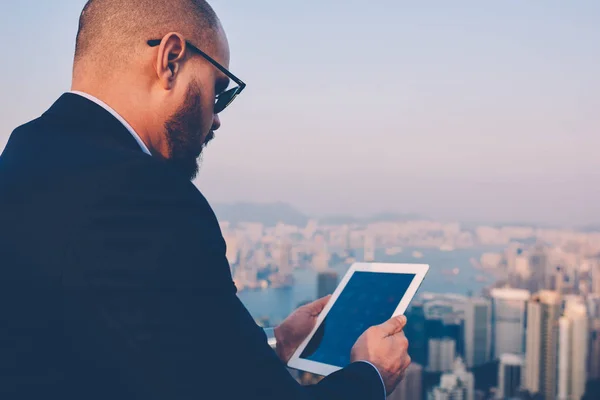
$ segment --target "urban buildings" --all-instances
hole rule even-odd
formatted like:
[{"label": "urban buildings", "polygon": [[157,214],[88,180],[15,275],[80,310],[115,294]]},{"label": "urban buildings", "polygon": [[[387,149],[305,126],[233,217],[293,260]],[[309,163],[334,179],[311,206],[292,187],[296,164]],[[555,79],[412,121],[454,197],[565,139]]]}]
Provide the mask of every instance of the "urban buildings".
[{"label": "urban buildings", "polygon": [[468,372],[462,360],[459,358],[453,363],[452,372],[442,374],[439,386],[434,388],[429,394],[428,399],[431,400],[474,400],[475,384],[473,373]]},{"label": "urban buildings", "polygon": [[514,271],[518,277],[519,277],[523,280],[528,280],[531,276],[531,270],[529,262],[529,258],[523,254],[519,254],[515,260]]},{"label": "urban buildings", "polygon": [[587,373],[587,364],[589,337],[589,331],[587,310],[585,304],[583,302],[570,302],[566,304],[564,316],[560,318],[559,325],[558,392],[558,400],[580,400],[585,393]]},{"label": "urban buildings", "polygon": [[426,366],[428,361],[427,352],[428,354],[428,334],[426,330],[424,307],[423,303],[418,301],[413,301],[412,306],[408,309],[406,314],[408,319],[410,322],[405,328],[405,332],[410,344],[410,354],[413,362],[421,365],[422,366]]},{"label": "urban buildings", "polygon": [[376,250],[375,238],[371,235],[366,235],[364,239],[364,251],[363,260],[366,262],[370,262],[375,260],[375,248]]},{"label": "urban buildings", "polygon": [[472,367],[483,364],[489,361],[491,356],[491,343],[492,337],[491,312],[490,301],[480,298],[474,298],[468,300],[465,305],[464,320],[464,331],[465,361],[467,366]]},{"label": "urban buildings", "polygon": [[596,295],[600,296],[600,259],[597,258],[594,263],[592,268],[592,293],[595,293]]},{"label": "urban buildings", "polygon": [[491,291],[492,303],[492,322],[494,327],[492,331],[493,350],[493,357],[498,358],[503,354],[524,354],[525,348],[524,344],[525,332],[525,323],[526,307],[527,301],[530,297],[530,292],[522,289],[502,288],[498,288]]},{"label": "urban buildings", "polygon": [[[465,370],[472,371],[481,392],[472,393],[475,398],[528,399],[523,390],[531,392],[534,398],[574,400],[579,396],[586,378],[600,380],[600,274],[597,260],[600,253],[600,233],[584,233],[565,230],[500,227],[466,229],[456,224],[445,224],[429,221],[384,222],[359,224],[324,225],[312,220],[305,228],[281,224],[274,227],[253,223],[222,224],[233,276],[243,297],[254,299],[263,295],[253,291],[268,291],[282,282],[281,276],[290,273],[298,277],[298,287],[264,293],[263,304],[273,304],[278,299],[288,300],[290,312],[300,301],[331,293],[335,288],[343,269],[340,264],[348,265],[357,260],[398,261],[420,257],[432,266],[429,279],[447,282],[447,291],[460,293],[420,292],[407,311],[408,323],[405,332],[410,342],[409,351],[415,365],[391,398],[422,399],[415,395],[418,384],[429,397],[442,399],[467,398],[469,378],[459,379],[453,371],[457,357],[464,360]],[[454,252],[481,244],[505,246],[504,250],[481,252],[481,259],[462,262],[447,262]],[[465,287],[454,284],[466,277],[480,287],[487,285],[479,297],[465,296]],[[588,382],[587,399],[600,399],[599,385]],[[271,323],[278,323],[288,310],[269,317]],[[304,290],[307,275],[316,287]],[[589,318],[585,329],[583,303]],[[538,294],[529,290],[543,288]],[[446,374],[439,382],[437,374]],[[545,291],[556,288],[556,292]]]},{"label": "urban buildings", "polygon": [[441,339],[435,338],[429,340],[428,353],[428,371],[433,372],[446,372],[452,369],[456,356],[456,342],[449,338],[443,338]]},{"label": "urban buildings", "polygon": [[334,271],[326,271],[322,272],[319,272],[317,276],[317,298],[321,298],[330,294],[334,292],[338,284],[338,274]]},{"label": "urban buildings", "polygon": [[422,381],[423,367],[419,364],[412,362],[405,372],[404,378],[394,391],[386,398],[389,400],[397,400],[418,399],[422,399]]},{"label": "urban buildings", "polygon": [[511,354],[503,354],[500,358],[498,372],[498,386],[496,398],[501,400],[517,398],[520,391],[524,362],[523,356]]},{"label": "urban buildings", "polygon": [[551,275],[548,266],[548,258],[543,247],[541,246],[535,246],[529,258],[529,265],[532,272],[532,279],[528,280],[529,285],[529,289],[532,293],[541,290],[551,288]]},{"label": "urban buildings", "polygon": [[557,292],[543,290],[532,296],[527,306],[527,319],[526,352],[524,382],[524,387],[530,394],[540,394],[546,399],[557,399],[558,326],[561,309],[561,301],[560,296]]}]

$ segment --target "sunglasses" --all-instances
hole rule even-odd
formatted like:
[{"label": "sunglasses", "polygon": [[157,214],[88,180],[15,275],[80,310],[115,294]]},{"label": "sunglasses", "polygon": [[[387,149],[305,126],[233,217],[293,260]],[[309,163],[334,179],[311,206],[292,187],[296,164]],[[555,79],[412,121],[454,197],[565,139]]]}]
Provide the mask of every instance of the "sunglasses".
[{"label": "sunglasses", "polygon": [[[246,86],[245,83],[234,75],[227,69],[207,54],[192,44],[188,41],[186,41],[186,45],[204,58],[238,85],[217,95],[215,99],[214,113],[217,114],[221,112],[230,105],[237,96],[243,91]],[[161,43],[161,39],[155,39],[153,40],[148,40],[147,43],[150,47],[156,47]]]}]

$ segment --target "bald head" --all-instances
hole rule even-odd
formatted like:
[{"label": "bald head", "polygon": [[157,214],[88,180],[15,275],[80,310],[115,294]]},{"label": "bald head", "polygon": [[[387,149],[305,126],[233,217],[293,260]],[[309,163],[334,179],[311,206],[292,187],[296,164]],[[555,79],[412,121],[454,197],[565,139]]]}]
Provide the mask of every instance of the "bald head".
[{"label": "bald head", "polygon": [[106,73],[123,66],[145,47],[147,40],[160,38],[168,32],[176,31],[203,48],[209,50],[220,27],[220,23],[212,7],[205,0],[89,0],[81,13],[76,41],[74,74],[78,73],[78,66],[86,63],[88,74],[92,68]]},{"label": "bald head", "polygon": [[77,38],[71,90],[84,92],[97,98],[107,104],[129,123],[153,155],[162,158],[191,178],[195,176],[197,169],[197,158],[220,125],[220,120],[215,110],[217,98],[228,86],[230,78],[224,71],[229,67],[229,48],[226,36],[214,11],[204,0],[89,0],[81,14]]}]

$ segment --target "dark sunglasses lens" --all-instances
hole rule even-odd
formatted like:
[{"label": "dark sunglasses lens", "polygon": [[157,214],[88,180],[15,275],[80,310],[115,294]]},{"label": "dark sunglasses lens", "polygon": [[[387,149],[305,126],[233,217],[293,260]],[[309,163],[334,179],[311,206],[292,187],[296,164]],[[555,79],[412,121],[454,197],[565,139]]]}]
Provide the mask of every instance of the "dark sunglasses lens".
[{"label": "dark sunglasses lens", "polygon": [[214,111],[216,114],[222,111],[234,100],[238,93],[240,87],[235,87],[224,92],[219,95],[216,100]]}]

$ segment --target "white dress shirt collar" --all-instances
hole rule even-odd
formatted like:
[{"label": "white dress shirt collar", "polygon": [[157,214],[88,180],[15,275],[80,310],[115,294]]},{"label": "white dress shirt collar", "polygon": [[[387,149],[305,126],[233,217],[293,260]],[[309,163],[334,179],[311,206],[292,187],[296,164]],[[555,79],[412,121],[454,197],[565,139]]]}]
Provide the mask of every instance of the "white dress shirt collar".
[{"label": "white dress shirt collar", "polygon": [[122,117],[112,108],[101,100],[87,93],[79,91],[68,91],[71,93],[79,95],[97,104],[113,115],[116,119],[122,123],[131,134],[139,145],[144,153],[151,155],[151,153],[146,145],[140,137],[126,120]]}]

